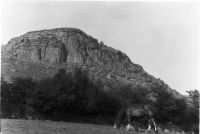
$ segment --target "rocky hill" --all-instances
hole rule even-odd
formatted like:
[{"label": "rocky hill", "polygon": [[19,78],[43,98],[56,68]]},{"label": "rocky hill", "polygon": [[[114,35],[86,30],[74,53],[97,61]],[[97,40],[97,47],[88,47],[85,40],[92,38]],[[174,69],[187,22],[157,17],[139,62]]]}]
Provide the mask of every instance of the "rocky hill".
[{"label": "rocky hill", "polygon": [[176,97],[182,97],[179,93],[172,89],[166,84],[161,80],[156,78],[144,71],[144,69],[139,65],[132,62],[127,55],[120,51],[107,46],[101,41],[101,42],[80,30],[73,28],[58,28],[56,29],[45,30],[35,31],[29,32],[21,36],[12,39],[4,46],[2,46],[2,60],[1,64],[2,70],[2,76],[4,79],[9,81],[13,77],[31,77],[35,79],[40,79],[44,77],[52,77],[56,73],[58,69],[65,68],[69,71],[73,71],[77,67],[81,68],[88,71],[92,79],[102,81],[104,84],[104,90],[109,90],[111,85],[118,86],[124,84],[129,84],[133,86],[140,86],[149,89],[153,86],[158,85],[166,86],[168,91],[172,93]]}]

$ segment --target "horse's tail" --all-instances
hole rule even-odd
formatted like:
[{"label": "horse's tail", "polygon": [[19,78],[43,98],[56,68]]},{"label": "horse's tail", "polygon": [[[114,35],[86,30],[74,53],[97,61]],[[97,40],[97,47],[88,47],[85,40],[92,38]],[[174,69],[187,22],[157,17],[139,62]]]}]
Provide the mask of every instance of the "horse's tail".
[{"label": "horse's tail", "polygon": [[126,108],[122,108],[118,113],[115,121],[114,128],[119,128],[120,127],[120,123],[125,114]]}]

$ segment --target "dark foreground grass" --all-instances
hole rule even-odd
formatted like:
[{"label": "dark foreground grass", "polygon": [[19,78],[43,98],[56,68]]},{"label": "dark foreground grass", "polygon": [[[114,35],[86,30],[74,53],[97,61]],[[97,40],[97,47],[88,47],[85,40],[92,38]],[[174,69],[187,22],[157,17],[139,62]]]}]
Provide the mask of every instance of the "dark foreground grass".
[{"label": "dark foreground grass", "polygon": [[[141,131],[141,132],[130,131],[128,132],[124,130],[126,129],[122,127],[121,129],[114,129],[112,126],[100,125],[87,124],[79,123],[59,122],[48,121],[30,120],[26,120],[6,119],[2,119],[1,122],[1,130],[3,134],[143,134],[145,133]],[[162,134],[168,134],[170,133],[166,133],[162,132]],[[154,133],[152,132],[148,133],[150,134]]]}]

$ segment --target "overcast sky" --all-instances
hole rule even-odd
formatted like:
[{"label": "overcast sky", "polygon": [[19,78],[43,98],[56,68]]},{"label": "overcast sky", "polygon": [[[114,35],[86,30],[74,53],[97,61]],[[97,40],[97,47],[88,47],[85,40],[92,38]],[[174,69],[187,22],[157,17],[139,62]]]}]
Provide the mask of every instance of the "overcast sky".
[{"label": "overcast sky", "polygon": [[170,3],[164,2],[160,3],[152,2],[64,2],[46,1],[18,2],[5,2],[1,4],[1,44],[5,44],[12,38],[23,34],[29,31],[62,27],[73,27],[78,28],[97,39],[104,42],[107,45],[120,50],[126,53],[134,63],[140,64],[149,73],[163,80],[172,88],[184,94],[186,90],[200,89],[200,13],[200,3],[182,2]]}]

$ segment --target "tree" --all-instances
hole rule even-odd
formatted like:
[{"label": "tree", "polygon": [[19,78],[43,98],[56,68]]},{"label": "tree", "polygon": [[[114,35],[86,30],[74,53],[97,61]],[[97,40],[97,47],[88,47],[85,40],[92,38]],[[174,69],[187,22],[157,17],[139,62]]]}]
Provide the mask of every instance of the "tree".
[{"label": "tree", "polygon": [[[187,125],[185,125],[188,130],[192,131],[196,133],[199,133],[199,103],[200,95],[198,90],[191,90],[186,92],[189,94],[190,102],[189,106],[187,108],[187,112],[185,116],[186,124]],[[189,127],[186,126],[191,126]]]},{"label": "tree", "polygon": [[199,104],[200,94],[198,90],[192,90],[188,91],[186,91],[189,95],[189,99],[190,97],[192,101],[192,105],[196,108],[199,108]]}]

